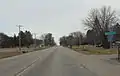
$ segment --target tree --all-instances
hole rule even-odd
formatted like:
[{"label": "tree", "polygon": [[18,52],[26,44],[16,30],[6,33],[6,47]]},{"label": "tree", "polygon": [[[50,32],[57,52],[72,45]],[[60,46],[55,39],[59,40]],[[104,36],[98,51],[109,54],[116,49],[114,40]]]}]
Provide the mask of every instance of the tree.
[{"label": "tree", "polygon": [[57,45],[56,44],[54,40],[54,37],[52,37],[51,44],[51,46]]},{"label": "tree", "polygon": [[26,32],[20,31],[19,35],[17,36],[21,35],[21,46],[27,46],[27,47],[31,45],[32,43],[33,45],[33,40],[32,35],[30,31],[24,31]]},{"label": "tree", "polygon": [[17,35],[20,36],[21,40],[21,46],[25,46],[26,45],[26,41],[25,36],[26,36],[24,32],[23,31],[19,31],[21,32]]},{"label": "tree", "polygon": [[67,36],[66,40],[67,38],[67,46],[69,46],[71,48],[73,44],[73,41],[74,39],[72,35],[68,35],[70,36]]},{"label": "tree", "polygon": [[45,36],[44,40],[45,46],[51,46],[55,45],[55,43],[54,38],[53,38],[51,33],[47,33]]},{"label": "tree", "polygon": [[[89,14],[87,18],[84,20],[83,21],[84,25],[85,25],[90,29],[95,30],[93,31],[97,34],[95,35],[100,37],[99,40],[100,38],[102,45],[103,43],[104,49],[105,48],[108,48],[109,45],[107,38],[105,35],[105,32],[108,32],[110,27],[116,24],[119,20],[117,16],[116,17],[116,13],[114,9],[113,11],[109,5],[109,7],[103,6],[102,8],[98,9],[92,9]],[[105,45],[107,44],[108,46],[104,46]],[[104,43],[105,42],[107,43]]]},{"label": "tree", "polygon": [[[88,30],[86,35],[87,36],[87,42],[88,42],[88,44],[90,44],[93,45],[96,38],[95,38],[95,36],[93,36],[94,35],[94,31],[93,30]],[[95,39],[94,39],[95,38]]]},{"label": "tree", "polygon": [[15,47],[20,45],[18,45],[19,43],[18,44],[19,41],[18,37],[14,34],[13,41],[14,48]]},{"label": "tree", "polygon": [[25,38],[26,44],[25,42],[26,46],[31,46],[29,45],[33,44],[33,40],[32,35],[30,31],[25,31]]},{"label": "tree", "polygon": [[12,41],[13,40],[12,37],[10,37],[3,33],[0,33],[0,47],[5,48],[12,47],[13,44]]},{"label": "tree", "polygon": [[67,38],[68,37],[64,36],[59,39],[61,47],[62,46],[67,46]]},{"label": "tree", "polygon": [[48,46],[51,44],[52,36],[52,35],[53,34],[49,33],[47,34],[46,34],[45,38],[44,42],[45,40],[45,45]]},{"label": "tree", "polygon": [[14,42],[12,41],[14,41],[13,37],[8,37],[7,43],[7,47],[14,47]]},{"label": "tree", "polygon": [[[40,46],[43,42],[42,40],[38,39],[36,39],[36,46]],[[34,40],[35,42],[35,39]]]},{"label": "tree", "polygon": [[43,43],[41,44],[45,45],[45,40],[44,42],[46,34],[42,34],[40,38],[41,39]]},{"label": "tree", "polygon": [[114,30],[116,33],[113,38],[114,41],[120,41],[120,26],[118,22],[116,25],[111,28],[113,32]]},{"label": "tree", "polygon": [[7,34],[1,33],[0,34],[0,47],[1,47],[5,48],[3,47],[7,48],[11,47],[15,47],[19,46],[19,35],[21,35],[21,45],[24,46],[31,46],[29,45],[33,44],[33,39],[30,31],[24,31],[26,32],[20,31],[20,32],[17,37],[14,33],[14,36],[12,37],[5,35]]},{"label": "tree", "polygon": [[68,35],[69,36],[64,36],[59,39],[60,43],[60,45],[65,46],[79,45],[78,46],[82,44],[84,44],[82,43],[86,41],[85,40],[83,35],[84,34],[79,31],[76,32],[73,32]]},{"label": "tree", "polygon": [[52,46],[56,45],[55,41],[54,40],[54,36],[53,38],[51,33],[44,34],[44,36],[42,36],[42,39],[35,39],[37,40],[33,39],[31,32],[26,30],[25,32],[21,31],[20,30],[20,34],[19,32],[17,37],[14,33],[14,36],[12,37],[5,35],[7,34],[1,33],[0,34],[0,47],[7,48],[11,47],[15,47],[19,46],[19,36],[22,36],[20,37],[21,39],[21,46],[24,47],[29,47],[32,43],[33,45],[33,41],[36,41],[36,45],[39,46],[39,45],[44,43],[45,41],[45,45],[48,46]]},{"label": "tree", "polygon": [[78,32],[73,32],[69,35],[72,35],[74,39],[75,44],[74,42],[74,44],[79,46],[81,43],[82,45],[83,35],[80,31],[76,31]]}]

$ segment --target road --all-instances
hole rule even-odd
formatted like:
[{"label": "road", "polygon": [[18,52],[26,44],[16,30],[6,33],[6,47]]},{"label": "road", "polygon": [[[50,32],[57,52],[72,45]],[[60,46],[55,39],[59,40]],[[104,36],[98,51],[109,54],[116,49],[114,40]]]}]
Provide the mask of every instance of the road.
[{"label": "road", "polygon": [[88,69],[82,64],[81,64],[75,56],[76,56],[76,53],[73,53],[73,51],[67,48],[61,47],[52,47],[54,48],[50,48],[45,50],[29,53],[22,55],[18,56],[5,59],[1,60],[0,61],[0,76],[96,76],[95,74]]}]

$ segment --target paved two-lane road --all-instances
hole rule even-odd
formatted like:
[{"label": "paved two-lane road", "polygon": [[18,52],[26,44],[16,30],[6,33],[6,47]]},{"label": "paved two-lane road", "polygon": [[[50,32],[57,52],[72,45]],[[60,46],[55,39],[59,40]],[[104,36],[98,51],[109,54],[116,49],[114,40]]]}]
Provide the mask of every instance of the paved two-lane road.
[{"label": "paved two-lane road", "polygon": [[[61,47],[55,47],[42,51],[35,52],[28,54],[26,54],[26,55],[11,59],[2,60],[0,63],[0,76],[97,76],[93,73],[82,64],[79,61],[78,63],[78,59],[74,56],[76,56],[76,53],[73,53],[73,51],[67,48]],[[21,70],[24,66],[26,66],[27,64],[27,67]],[[2,64],[3,63],[5,64]]]}]

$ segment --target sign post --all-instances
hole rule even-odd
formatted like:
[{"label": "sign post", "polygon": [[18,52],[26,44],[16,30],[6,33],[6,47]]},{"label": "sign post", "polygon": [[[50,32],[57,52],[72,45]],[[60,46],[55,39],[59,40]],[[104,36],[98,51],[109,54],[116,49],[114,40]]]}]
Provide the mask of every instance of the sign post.
[{"label": "sign post", "polygon": [[120,61],[120,45],[118,48],[118,61]]},{"label": "sign post", "polygon": [[[108,41],[110,41],[110,48],[112,46],[112,42],[113,36],[114,35],[117,33],[113,31],[110,32],[105,32],[105,35],[109,36],[108,37]],[[120,42],[116,42],[118,45],[118,59],[120,62]]]},{"label": "sign post", "polygon": [[120,42],[118,41],[116,42],[118,46],[118,61],[120,61]]}]

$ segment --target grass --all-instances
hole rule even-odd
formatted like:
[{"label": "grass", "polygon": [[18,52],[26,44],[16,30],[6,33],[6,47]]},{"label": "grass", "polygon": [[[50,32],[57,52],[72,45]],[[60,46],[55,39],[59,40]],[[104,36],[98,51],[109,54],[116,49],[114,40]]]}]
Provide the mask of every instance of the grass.
[{"label": "grass", "polygon": [[[2,51],[4,52],[0,52],[0,59],[10,57],[18,55],[21,55],[25,53],[30,53],[27,51],[23,51],[23,53],[16,51],[6,52]],[[32,52],[45,49],[50,48],[48,47],[43,47],[39,48],[33,49],[34,50],[29,52]]]},{"label": "grass", "polygon": [[80,46],[73,46],[72,49],[78,52],[80,52],[86,54],[91,54],[100,55],[104,55],[117,54],[117,49],[105,49],[98,47],[91,46],[87,45],[82,45]]}]

